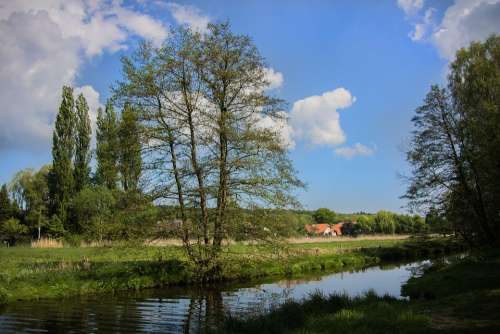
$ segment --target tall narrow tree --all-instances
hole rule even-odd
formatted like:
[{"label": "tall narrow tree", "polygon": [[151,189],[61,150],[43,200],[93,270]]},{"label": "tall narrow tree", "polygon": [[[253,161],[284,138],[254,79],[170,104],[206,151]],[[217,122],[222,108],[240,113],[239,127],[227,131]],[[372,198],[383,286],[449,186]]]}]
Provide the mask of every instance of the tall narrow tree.
[{"label": "tall narrow tree", "polygon": [[115,189],[118,181],[118,163],[119,150],[117,116],[110,101],[108,102],[104,112],[100,109],[98,110],[96,140],[97,138],[97,146],[96,150],[97,164],[96,178],[98,183],[105,186],[110,189]]},{"label": "tall narrow tree", "polygon": [[12,205],[8,192],[6,184],[3,184],[0,190],[0,222],[2,222],[6,220],[11,217],[12,213]]},{"label": "tall narrow tree", "polygon": [[74,169],[75,191],[78,192],[84,188],[89,182],[90,164],[90,147],[91,131],[89,115],[89,108],[85,98],[81,93],[76,100],[76,143],[75,148]]},{"label": "tall narrow tree", "polygon": [[64,85],[62,95],[62,100],[56,120],[53,136],[53,142],[52,153],[53,159],[52,170],[50,176],[50,193],[52,213],[58,215],[63,224],[67,224],[67,209],[69,201],[74,191],[74,187],[73,166],[72,161],[75,143],[74,137],[75,131],[75,119],[73,93],[73,88]]},{"label": "tall narrow tree", "polygon": [[136,112],[129,103],[126,103],[122,112],[119,127],[119,138],[120,142],[119,167],[121,178],[121,182],[122,186],[125,191],[137,191],[142,168],[141,151],[141,146],[139,132],[139,127],[138,118]]}]

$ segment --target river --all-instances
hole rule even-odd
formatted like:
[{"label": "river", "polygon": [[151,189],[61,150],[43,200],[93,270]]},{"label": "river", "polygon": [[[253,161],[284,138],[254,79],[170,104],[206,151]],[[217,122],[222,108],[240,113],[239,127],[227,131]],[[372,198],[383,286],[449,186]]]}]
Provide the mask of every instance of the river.
[{"label": "river", "polygon": [[288,299],[301,299],[318,290],[326,293],[344,293],[350,296],[356,296],[371,289],[380,295],[386,294],[403,299],[400,293],[401,286],[413,275],[418,275],[422,267],[429,265],[429,260],[398,265],[371,267],[360,271],[310,276],[304,279],[286,280],[242,286],[225,285],[214,288],[195,289],[184,287],[173,287],[124,293],[113,295],[99,295],[58,300],[22,301],[10,304],[0,309],[0,333],[108,333],[112,332],[129,333],[198,333],[208,326],[216,326],[227,312],[240,316],[265,311],[282,303]]}]

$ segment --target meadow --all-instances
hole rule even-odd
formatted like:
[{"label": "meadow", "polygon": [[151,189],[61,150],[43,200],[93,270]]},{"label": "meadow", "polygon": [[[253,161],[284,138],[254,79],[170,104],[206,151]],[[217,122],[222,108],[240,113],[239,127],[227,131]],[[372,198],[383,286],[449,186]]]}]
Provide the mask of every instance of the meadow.
[{"label": "meadow", "polygon": [[[181,246],[153,246],[120,244],[116,246],[90,247],[39,248],[23,247],[0,248],[0,301],[6,303],[17,300],[34,300],[42,298],[57,298],[94,293],[111,293],[124,290],[133,290],[171,285],[196,284],[196,270],[186,258]],[[369,239],[295,244],[283,247],[241,244],[236,243],[229,246],[221,259],[221,281],[245,281],[305,275],[315,272],[336,272],[358,269],[376,264],[382,261],[394,261],[427,257],[432,255],[458,251],[461,246],[457,243],[435,239],[419,241],[392,239],[384,240],[379,238],[374,240]]]}]

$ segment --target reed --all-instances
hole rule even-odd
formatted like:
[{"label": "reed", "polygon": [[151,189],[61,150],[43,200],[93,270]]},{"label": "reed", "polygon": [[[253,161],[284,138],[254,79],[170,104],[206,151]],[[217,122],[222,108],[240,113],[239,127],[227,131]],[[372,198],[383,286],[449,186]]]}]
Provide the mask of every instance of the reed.
[{"label": "reed", "polygon": [[51,238],[41,238],[43,239],[36,240],[32,240],[31,243],[31,248],[63,248],[64,244],[60,240]]}]

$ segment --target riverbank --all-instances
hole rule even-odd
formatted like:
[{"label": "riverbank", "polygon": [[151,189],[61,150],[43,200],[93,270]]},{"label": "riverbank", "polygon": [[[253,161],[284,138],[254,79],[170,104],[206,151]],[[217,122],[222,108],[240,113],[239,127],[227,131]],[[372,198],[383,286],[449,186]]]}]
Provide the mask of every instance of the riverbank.
[{"label": "riverbank", "polygon": [[[17,247],[0,249],[0,302],[7,303],[17,300],[34,300],[42,298],[58,298],[95,293],[112,293],[117,291],[187,284],[193,283],[196,271],[185,258],[182,249],[176,246],[160,247],[132,246],[116,247],[65,248],[43,249]],[[328,242],[310,244],[292,244],[286,253],[274,253],[266,247],[247,245],[231,245],[223,257],[223,270],[221,279],[225,281],[248,281],[267,278],[296,277],[314,272],[337,272],[363,268],[384,261],[423,258],[431,254],[439,254],[457,251],[460,246],[450,240],[432,239],[420,241],[382,240],[363,240],[338,243]]]},{"label": "riverbank", "polygon": [[228,318],[219,333],[380,333],[500,333],[500,250],[472,254],[462,259],[457,259],[451,262],[436,262],[419,277],[410,279],[402,288],[403,295],[409,296],[411,300],[401,300],[386,296],[378,296],[372,293],[356,298],[336,295],[326,296],[318,293],[302,301],[290,301],[266,315],[256,315],[245,320]]}]

